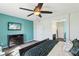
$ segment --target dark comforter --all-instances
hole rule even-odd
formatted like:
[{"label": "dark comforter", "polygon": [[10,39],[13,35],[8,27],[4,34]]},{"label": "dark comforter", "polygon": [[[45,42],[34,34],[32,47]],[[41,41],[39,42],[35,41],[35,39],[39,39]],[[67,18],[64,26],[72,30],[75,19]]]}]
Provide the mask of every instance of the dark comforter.
[{"label": "dark comforter", "polygon": [[57,43],[59,41],[53,40],[48,40],[44,42],[30,49],[23,54],[23,56],[44,56],[48,55],[48,54],[51,50]]}]

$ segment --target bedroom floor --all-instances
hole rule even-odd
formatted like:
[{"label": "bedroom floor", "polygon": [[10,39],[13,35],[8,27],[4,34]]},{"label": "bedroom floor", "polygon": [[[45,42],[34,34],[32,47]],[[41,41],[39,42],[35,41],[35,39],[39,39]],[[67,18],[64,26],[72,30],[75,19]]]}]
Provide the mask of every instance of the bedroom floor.
[{"label": "bedroom floor", "polygon": [[64,42],[63,41],[59,41],[56,45],[50,52],[48,55],[49,56],[72,56],[72,54],[71,53],[64,50]]}]

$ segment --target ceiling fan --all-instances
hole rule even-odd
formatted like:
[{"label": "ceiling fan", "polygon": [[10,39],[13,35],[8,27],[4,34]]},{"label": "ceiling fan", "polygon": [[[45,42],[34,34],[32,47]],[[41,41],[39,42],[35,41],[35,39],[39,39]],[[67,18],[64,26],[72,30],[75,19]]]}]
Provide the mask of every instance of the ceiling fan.
[{"label": "ceiling fan", "polygon": [[33,10],[20,7],[19,9],[25,10],[33,12],[34,13],[32,13],[26,16],[28,17],[34,14],[37,16],[39,16],[41,19],[41,16],[42,18],[41,13],[46,14],[52,14],[54,12],[48,11],[42,11],[41,9],[43,5],[43,3],[38,3],[38,4],[35,8],[34,10],[33,8]]}]

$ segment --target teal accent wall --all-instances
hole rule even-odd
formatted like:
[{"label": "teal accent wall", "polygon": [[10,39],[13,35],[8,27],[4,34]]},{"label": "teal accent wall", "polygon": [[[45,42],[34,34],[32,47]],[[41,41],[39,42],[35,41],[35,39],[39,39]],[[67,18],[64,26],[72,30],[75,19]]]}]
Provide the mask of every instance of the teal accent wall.
[{"label": "teal accent wall", "polygon": [[[33,40],[33,21],[31,21],[19,18],[16,17],[3,14],[0,14],[0,44],[4,46],[5,47],[9,46],[8,45],[7,41],[8,42],[7,36],[9,35],[16,34],[24,34],[24,42],[28,42]],[[22,28],[20,29],[22,30],[18,30],[12,31],[8,30],[8,22],[12,22],[21,23]]]}]

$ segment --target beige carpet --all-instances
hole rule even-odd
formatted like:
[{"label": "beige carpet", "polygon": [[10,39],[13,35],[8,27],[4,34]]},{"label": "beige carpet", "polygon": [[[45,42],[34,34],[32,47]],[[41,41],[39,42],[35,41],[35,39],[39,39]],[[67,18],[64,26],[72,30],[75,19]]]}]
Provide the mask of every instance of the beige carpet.
[{"label": "beige carpet", "polygon": [[59,41],[53,49],[52,49],[48,55],[49,56],[72,56],[72,54],[71,53],[64,50],[64,43],[65,42],[61,41],[60,42]]}]

